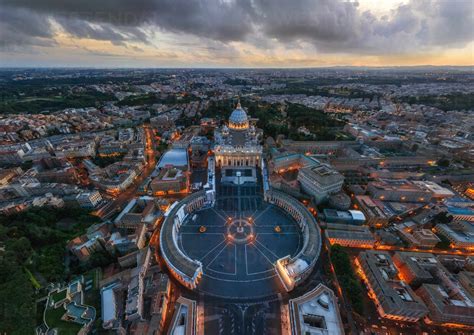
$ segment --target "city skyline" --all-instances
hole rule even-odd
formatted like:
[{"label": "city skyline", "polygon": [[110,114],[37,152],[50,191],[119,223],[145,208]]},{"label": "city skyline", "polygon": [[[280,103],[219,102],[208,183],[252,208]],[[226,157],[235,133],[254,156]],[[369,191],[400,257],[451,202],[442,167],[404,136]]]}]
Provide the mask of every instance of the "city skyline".
[{"label": "city skyline", "polygon": [[474,38],[472,32],[474,4],[470,1],[417,1],[399,0],[379,2],[367,0],[357,2],[303,1],[288,3],[284,1],[212,1],[194,2],[142,1],[137,5],[127,1],[95,3],[84,2],[76,3],[51,0],[35,1],[4,1],[0,7],[3,19],[0,28],[0,67],[167,67],[230,68],[290,68],[352,66],[375,67],[398,66],[448,65],[471,66],[474,62]]},{"label": "city skyline", "polygon": [[474,90],[472,69],[449,68],[260,70],[140,69],[1,69],[0,140],[0,260],[0,302],[9,308],[10,318],[0,318],[0,331],[13,335],[36,334],[181,334],[186,335],[243,334],[411,334],[468,335],[474,326],[474,248]]}]

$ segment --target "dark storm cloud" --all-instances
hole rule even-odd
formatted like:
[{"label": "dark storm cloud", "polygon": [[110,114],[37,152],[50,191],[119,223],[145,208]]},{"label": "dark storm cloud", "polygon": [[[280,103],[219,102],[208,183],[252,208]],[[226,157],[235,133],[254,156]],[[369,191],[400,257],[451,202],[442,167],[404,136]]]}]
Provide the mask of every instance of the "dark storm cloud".
[{"label": "dark storm cloud", "polygon": [[121,31],[133,35],[138,33],[132,29],[145,25],[151,25],[167,31],[190,34],[222,41],[240,40],[252,31],[251,24],[251,18],[252,8],[249,0],[245,0],[237,2],[178,0],[140,0],[136,1],[114,0],[97,1],[93,0],[72,1],[62,0],[4,0],[3,6],[22,8],[59,18],[60,23],[67,31],[69,27],[74,31],[78,30],[77,25],[70,27],[67,21],[81,20],[87,22],[110,25]]},{"label": "dark storm cloud", "polygon": [[53,34],[50,24],[42,15],[39,15],[26,10],[14,8],[15,9],[7,9],[0,7],[0,48],[5,49],[15,49],[16,46],[26,45],[30,46],[33,45],[50,46],[54,44],[51,38]]},{"label": "dark storm cloud", "polygon": [[[51,27],[46,18],[52,18],[73,36],[112,41],[115,45],[130,41],[147,42],[150,36],[141,28],[157,29],[167,32],[197,36],[207,43],[211,41],[226,43],[230,41],[244,41],[261,48],[270,48],[272,39],[287,43],[300,41],[310,43],[320,52],[401,53],[427,49],[437,46],[463,46],[473,40],[473,0],[436,1],[414,0],[393,10],[390,16],[379,18],[368,12],[362,12],[356,3],[328,0],[237,0],[233,1],[205,0],[73,0],[2,0],[3,14],[8,18],[20,12],[24,15],[28,14],[38,23],[35,28],[18,27],[19,41],[23,43],[38,41],[51,36]],[[7,20],[7,40],[13,43],[11,36],[15,31],[15,24],[22,26],[21,21]]]},{"label": "dark storm cloud", "polygon": [[321,0],[317,2],[310,0],[301,0],[296,2],[283,0],[257,0],[253,3],[260,18],[259,22],[262,32],[269,36],[284,40],[284,39],[305,38],[312,40],[337,40],[337,41],[349,39],[353,34],[352,28],[356,24],[357,16],[357,6],[353,3],[347,3],[329,0]]}]

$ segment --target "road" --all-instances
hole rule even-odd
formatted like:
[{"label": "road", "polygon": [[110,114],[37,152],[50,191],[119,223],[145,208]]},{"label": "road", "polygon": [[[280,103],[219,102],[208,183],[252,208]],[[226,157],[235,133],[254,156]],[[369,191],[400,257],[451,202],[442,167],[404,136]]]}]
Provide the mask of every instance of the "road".
[{"label": "road", "polygon": [[148,178],[155,168],[156,162],[156,153],[153,129],[148,125],[143,125],[146,138],[145,152],[146,154],[146,161],[145,166],[142,172],[135,180],[132,185],[105,206],[96,211],[94,214],[104,219],[108,219],[114,214],[122,209],[129,202],[131,198],[135,197],[138,189],[145,179]]},{"label": "road", "polygon": [[[380,245],[375,247],[376,250],[397,251],[412,252],[416,252],[429,253],[441,255],[453,255],[470,256],[474,256],[474,252],[469,252],[469,251],[453,249],[449,250],[431,249],[406,248],[402,247],[394,246]],[[357,249],[361,251],[365,249],[359,248],[360,249]]]}]

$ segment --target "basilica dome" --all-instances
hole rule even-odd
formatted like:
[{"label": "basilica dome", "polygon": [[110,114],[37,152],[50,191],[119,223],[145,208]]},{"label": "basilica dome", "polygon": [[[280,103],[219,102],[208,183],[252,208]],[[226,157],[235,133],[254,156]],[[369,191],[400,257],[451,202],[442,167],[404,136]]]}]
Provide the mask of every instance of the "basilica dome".
[{"label": "basilica dome", "polygon": [[236,108],[232,113],[229,119],[229,128],[234,129],[248,129],[249,125],[249,122],[247,114],[243,108],[241,106],[239,101]]}]

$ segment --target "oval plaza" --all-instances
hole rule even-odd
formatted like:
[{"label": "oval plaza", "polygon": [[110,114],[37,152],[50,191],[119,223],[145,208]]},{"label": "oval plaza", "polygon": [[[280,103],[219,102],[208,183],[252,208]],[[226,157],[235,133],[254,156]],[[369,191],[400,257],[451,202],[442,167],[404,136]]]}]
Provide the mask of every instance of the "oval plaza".
[{"label": "oval plaza", "polygon": [[208,180],[203,189],[170,206],[165,215],[160,234],[160,245],[162,257],[173,276],[183,285],[206,295],[240,299],[270,296],[280,292],[290,291],[308,277],[317,263],[321,248],[321,235],[315,219],[301,203],[287,194],[269,187],[267,171],[260,143],[261,132],[252,125],[244,109],[238,104],[230,117],[228,124],[215,130],[214,154],[208,158]]}]

